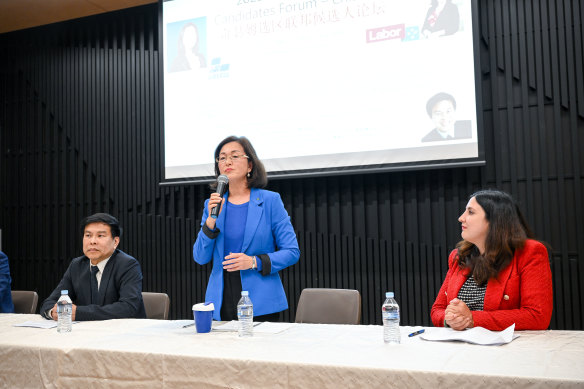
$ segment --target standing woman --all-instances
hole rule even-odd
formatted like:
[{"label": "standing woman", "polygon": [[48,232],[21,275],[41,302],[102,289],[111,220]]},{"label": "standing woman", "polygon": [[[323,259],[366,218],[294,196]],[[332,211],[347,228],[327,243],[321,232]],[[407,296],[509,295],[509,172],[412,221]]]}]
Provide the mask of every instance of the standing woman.
[{"label": "standing woman", "polygon": [[[226,175],[229,180],[228,190],[223,199],[218,193],[213,193],[205,203],[201,226],[193,250],[194,261],[202,265],[213,260],[213,265],[207,288],[205,301],[214,303],[215,309],[213,316],[215,320],[237,320],[237,304],[243,290],[247,290],[254,306],[254,321],[278,321],[280,312],[288,308],[286,296],[278,272],[298,261],[300,252],[294,231],[279,194],[262,189],[267,183],[267,177],[264,166],[257,156],[253,147],[247,138],[231,136],[222,141],[215,150],[215,176]],[[210,216],[212,209],[217,206],[221,207],[219,215],[216,220]]]},{"label": "standing woman", "polygon": [[497,331],[502,330],[515,323],[515,330],[538,330],[547,329],[550,323],[553,305],[552,279],[547,250],[543,244],[533,239],[533,234],[527,225],[523,216],[509,194],[494,190],[483,190],[472,195],[463,214],[458,219],[462,226],[462,240],[449,256],[449,270],[431,310],[432,323],[436,326],[449,326],[456,330],[462,330],[478,326]]},{"label": "standing woman", "polygon": [[431,5],[428,11],[422,27],[422,33],[426,38],[452,35],[458,31],[460,27],[460,17],[458,7],[452,3],[452,0],[432,0]]}]

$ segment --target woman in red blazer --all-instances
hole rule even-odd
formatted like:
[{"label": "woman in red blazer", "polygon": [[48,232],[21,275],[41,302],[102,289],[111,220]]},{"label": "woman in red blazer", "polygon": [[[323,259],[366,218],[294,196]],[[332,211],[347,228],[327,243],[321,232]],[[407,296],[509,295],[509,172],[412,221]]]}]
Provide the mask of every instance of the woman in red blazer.
[{"label": "woman in red blazer", "polygon": [[449,270],[431,310],[432,323],[436,326],[448,326],[458,330],[479,326],[491,330],[502,330],[515,323],[515,330],[538,330],[547,329],[550,323],[553,305],[552,279],[547,251],[544,245],[532,239],[533,235],[512,197],[502,191],[486,190],[472,194],[464,213],[458,218],[462,225],[462,240],[449,256]]}]

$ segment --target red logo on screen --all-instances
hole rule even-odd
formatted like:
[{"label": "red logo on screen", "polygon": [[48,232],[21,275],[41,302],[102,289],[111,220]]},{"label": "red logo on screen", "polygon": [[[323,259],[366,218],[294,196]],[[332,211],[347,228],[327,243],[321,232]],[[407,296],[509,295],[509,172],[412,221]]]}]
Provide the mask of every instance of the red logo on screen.
[{"label": "red logo on screen", "polygon": [[377,42],[386,40],[397,39],[403,39],[405,36],[405,24],[399,24],[395,25],[382,27],[366,30],[366,39],[367,43]]}]

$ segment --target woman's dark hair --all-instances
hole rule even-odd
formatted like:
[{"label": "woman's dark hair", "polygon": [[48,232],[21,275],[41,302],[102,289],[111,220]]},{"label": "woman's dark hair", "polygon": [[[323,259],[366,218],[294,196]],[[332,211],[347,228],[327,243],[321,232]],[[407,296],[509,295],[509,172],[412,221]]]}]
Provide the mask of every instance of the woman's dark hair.
[{"label": "woman's dark hair", "polygon": [[451,95],[447,93],[443,92],[440,92],[431,97],[427,102],[426,107],[427,113],[430,118],[432,117],[432,110],[435,105],[440,102],[446,100],[451,102],[453,106],[454,110],[456,110],[456,102],[455,98]]},{"label": "woman's dark hair", "polygon": [[521,249],[528,238],[534,239],[534,235],[514,200],[509,194],[496,190],[481,190],[471,195],[483,209],[488,223],[488,231],[485,243],[485,251],[483,256],[473,243],[463,240],[457,244],[458,252],[457,261],[459,268],[469,268],[473,277],[478,285],[484,285],[488,280],[497,276],[499,272],[507,266],[513,258],[516,249]]},{"label": "woman's dark hair", "polygon": [[[248,178],[247,176],[247,184],[248,188],[264,188],[267,184],[268,181],[266,172],[263,164],[257,156],[256,152],[251,143],[246,137],[229,136],[220,142],[216,148],[214,153],[215,163],[215,176],[218,177],[220,172],[217,160],[220,152],[223,146],[228,143],[235,142],[239,143],[243,148],[245,153],[248,157],[248,161],[252,163],[252,169]],[[210,184],[211,189],[216,189],[217,183],[216,181]]]},{"label": "woman's dark hair", "polygon": [[82,235],[85,231],[85,227],[89,224],[94,223],[103,223],[109,225],[113,238],[121,236],[122,230],[117,219],[113,216],[109,214],[105,213],[97,213],[90,216],[85,217],[81,222],[80,228],[81,226]]}]

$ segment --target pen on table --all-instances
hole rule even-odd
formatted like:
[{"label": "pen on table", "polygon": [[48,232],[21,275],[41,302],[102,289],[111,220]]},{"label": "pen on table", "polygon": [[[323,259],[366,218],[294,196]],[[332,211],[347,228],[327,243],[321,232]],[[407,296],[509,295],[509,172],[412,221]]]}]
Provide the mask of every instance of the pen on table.
[{"label": "pen on table", "polygon": [[423,333],[425,332],[425,329],[420,329],[422,330],[419,330],[409,334],[408,337],[412,337]]},{"label": "pen on table", "polygon": [[191,323],[191,324],[184,325],[183,328],[187,328],[195,325],[195,323]]}]

